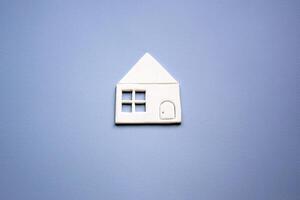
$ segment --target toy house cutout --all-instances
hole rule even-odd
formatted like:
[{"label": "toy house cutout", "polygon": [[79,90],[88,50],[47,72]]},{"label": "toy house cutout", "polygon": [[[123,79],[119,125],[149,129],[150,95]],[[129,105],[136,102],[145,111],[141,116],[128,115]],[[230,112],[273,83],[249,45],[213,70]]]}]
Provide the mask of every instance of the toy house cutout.
[{"label": "toy house cutout", "polygon": [[117,124],[172,124],[181,122],[181,111],[180,92],[179,83],[147,52],[117,84],[116,89],[115,122]]}]

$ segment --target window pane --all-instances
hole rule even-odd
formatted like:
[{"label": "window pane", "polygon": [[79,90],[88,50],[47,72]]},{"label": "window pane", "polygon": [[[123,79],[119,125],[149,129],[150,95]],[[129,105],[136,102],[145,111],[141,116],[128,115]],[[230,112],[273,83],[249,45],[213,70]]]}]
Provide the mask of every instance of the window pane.
[{"label": "window pane", "polygon": [[122,112],[132,112],[132,104],[122,104]]},{"label": "window pane", "polygon": [[132,91],[122,91],[122,100],[132,100]]},{"label": "window pane", "polygon": [[145,91],[136,91],[135,95],[135,99],[138,100],[145,100]]},{"label": "window pane", "polygon": [[146,112],[146,107],[145,103],[141,104],[135,104],[135,111],[138,112]]}]

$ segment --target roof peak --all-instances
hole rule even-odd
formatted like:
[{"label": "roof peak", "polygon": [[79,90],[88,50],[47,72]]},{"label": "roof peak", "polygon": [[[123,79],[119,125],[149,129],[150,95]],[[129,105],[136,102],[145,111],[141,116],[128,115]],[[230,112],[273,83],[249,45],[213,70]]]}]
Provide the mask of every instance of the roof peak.
[{"label": "roof peak", "polygon": [[151,53],[146,52],[138,61],[129,71],[119,82],[120,83],[177,83],[177,82],[167,71],[154,57],[149,54]]}]

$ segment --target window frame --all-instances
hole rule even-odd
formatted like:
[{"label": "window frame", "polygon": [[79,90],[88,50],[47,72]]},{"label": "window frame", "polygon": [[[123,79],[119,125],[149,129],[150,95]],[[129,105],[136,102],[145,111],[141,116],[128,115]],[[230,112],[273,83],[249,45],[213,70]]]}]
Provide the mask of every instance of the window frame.
[{"label": "window frame", "polygon": [[[146,113],[147,109],[146,104],[146,90],[138,89],[122,89],[121,92],[121,112],[124,113]],[[131,104],[131,112],[123,112],[122,107],[125,103],[125,105]],[[137,101],[136,96],[136,92],[140,93],[144,93],[144,98],[143,100],[139,99]],[[136,111],[136,105],[144,105],[145,109],[145,111]],[[123,93],[131,93],[131,98],[130,100],[126,99],[123,99]]]}]

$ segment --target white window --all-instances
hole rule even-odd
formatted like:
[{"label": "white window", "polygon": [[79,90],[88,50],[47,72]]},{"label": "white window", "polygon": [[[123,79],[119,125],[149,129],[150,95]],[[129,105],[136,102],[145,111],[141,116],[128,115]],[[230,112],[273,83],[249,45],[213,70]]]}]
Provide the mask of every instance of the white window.
[{"label": "white window", "polygon": [[122,112],[130,112],[128,113],[135,112],[146,112],[146,92],[142,90],[123,90],[122,93]]}]

